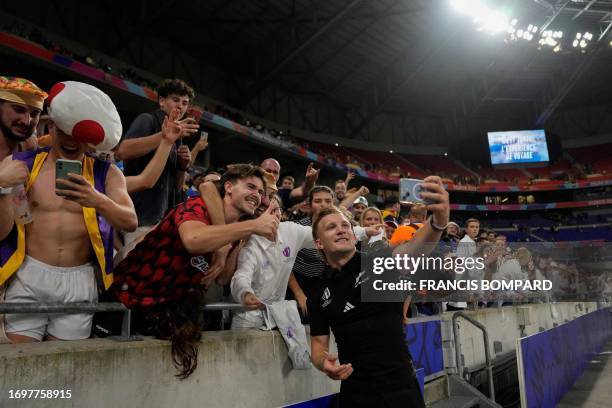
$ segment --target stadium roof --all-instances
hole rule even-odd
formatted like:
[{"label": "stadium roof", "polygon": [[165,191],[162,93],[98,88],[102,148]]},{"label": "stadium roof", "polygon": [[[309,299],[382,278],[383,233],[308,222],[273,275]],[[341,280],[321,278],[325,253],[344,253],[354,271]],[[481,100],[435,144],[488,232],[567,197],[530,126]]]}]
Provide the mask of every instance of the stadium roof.
[{"label": "stadium roof", "polygon": [[[467,2],[440,0],[274,0],[222,0],[199,2],[179,0],[152,3],[144,1],[121,2],[35,1],[24,4],[3,2],[2,9],[24,17],[33,9],[30,20],[72,35],[87,45],[114,55],[128,56],[131,63],[143,69],[152,66],[143,55],[155,51],[162,58],[173,54],[172,47],[231,74],[237,90],[223,100],[229,104],[248,111],[262,93],[274,88],[301,97],[312,96],[339,109],[360,111],[347,136],[354,136],[380,112],[466,119],[478,116],[526,116],[542,124],[560,107],[571,107],[610,99],[612,50],[610,28],[612,17],[612,1],[596,0],[472,0]],[[485,30],[478,32],[473,13],[476,2],[518,21],[516,28],[529,24],[537,27],[533,41],[509,40],[508,32],[492,35]],[[563,47],[555,52],[552,47],[538,47],[538,40],[546,29],[564,31]],[[574,34],[591,32],[595,38],[584,48],[570,45]],[[173,65],[190,65],[173,57]],[[197,78],[197,68],[185,67]],[[159,49],[151,50],[151,43],[159,42]]]}]

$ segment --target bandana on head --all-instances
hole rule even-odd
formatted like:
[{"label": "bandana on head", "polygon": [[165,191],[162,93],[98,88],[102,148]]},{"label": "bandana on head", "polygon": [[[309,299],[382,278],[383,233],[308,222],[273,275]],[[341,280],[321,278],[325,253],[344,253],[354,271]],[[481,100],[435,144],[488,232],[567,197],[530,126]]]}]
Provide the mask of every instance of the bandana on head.
[{"label": "bandana on head", "polygon": [[0,76],[0,99],[7,101],[27,105],[42,110],[44,102],[48,95],[32,82],[22,78],[14,77]]},{"label": "bandana on head", "polygon": [[116,108],[109,96],[97,88],[87,84],[73,81],[56,83],[50,90],[48,101],[49,107],[49,115],[59,129],[71,136],[78,142],[91,144],[97,151],[110,151],[119,143],[122,132],[122,124]]}]

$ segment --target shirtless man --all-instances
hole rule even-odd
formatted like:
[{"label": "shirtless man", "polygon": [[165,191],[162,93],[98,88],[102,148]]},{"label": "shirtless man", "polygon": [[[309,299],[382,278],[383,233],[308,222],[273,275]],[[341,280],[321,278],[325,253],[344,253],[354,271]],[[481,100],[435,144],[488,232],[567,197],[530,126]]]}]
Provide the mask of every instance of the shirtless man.
[{"label": "shirtless man", "polygon": [[[94,272],[95,263],[100,268],[105,289],[112,283],[112,240],[113,228],[132,231],[137,227],[137,219],[132,202],[127,193],[124,177],[116,167],[84,155],[90,144],[101,150],[110,150],[119,140],[121,133],[120,118],[110,98],[98,89],[86,84],[75,82],[64,82],[52,87],[49,99],[50,128],[52,143],[50,150],[15,154],[4,161],[21,161],[21,183],[25,183],[33,216],[31,224],[13,226],[13,208],[7,200],[0,201],[0,213],[5,214],[0,221],[0,231],[10,230],[8,234],[0,235],[2,254],[10,253],[9,259],[0,259],[0,285],[9,279],[5,301],[10,302],[38,302],[51,303],[96,301],[98,294]],[[5,329],[8,339],[13,343],[40,341],[45,337],[49,340],[75,340],[89,337],[93,314],[82,313],[66,315],[34,315],[14,314],[5,316]],[[67,179],[56,179],[56,162],[59,158],[82,161],[82,175],[69,173]]]}]

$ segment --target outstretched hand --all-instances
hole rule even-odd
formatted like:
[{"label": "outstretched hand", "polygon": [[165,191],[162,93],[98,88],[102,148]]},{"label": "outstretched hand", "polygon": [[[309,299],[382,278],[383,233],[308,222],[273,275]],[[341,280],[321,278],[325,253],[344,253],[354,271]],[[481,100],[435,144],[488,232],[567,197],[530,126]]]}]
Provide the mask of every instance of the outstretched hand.
[{"label": "outstretched hand", "polygon": [[310,186],[315,184],[318,178],[320,170],[318,170],[313,167],[313,163],[311,161],[308,166],[306,171],[305,178],[305,184]]},{"label": "outstretched hand", "polygon": [[165,117],[162,126],[162,138],[173,144],[181,136],[182,130],[181,126],[178,121],[180,113],[179,109],[174,109],[169,116]]},{"label": "outstretched hand", "polygon": [[346,364],[337,364],[337,354],[327,354],[327,355],[323,363],[323,370],[326,375],[330,378],[334,380],[346,380],[353,372],[353,368],[350,363]]},{"label": "outstretched hand", "polygon": [[374,225],[367,227],[364,229],[367,236],[370,237],[380,234],[384,229],[385,224],[376,224],[378,225]]}]

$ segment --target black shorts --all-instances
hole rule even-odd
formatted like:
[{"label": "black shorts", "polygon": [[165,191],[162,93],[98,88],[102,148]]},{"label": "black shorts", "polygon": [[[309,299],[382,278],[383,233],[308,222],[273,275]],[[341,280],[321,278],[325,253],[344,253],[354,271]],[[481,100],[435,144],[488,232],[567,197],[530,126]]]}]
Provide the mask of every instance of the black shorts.
[{"label": "black shorts", "polygon": [[401,375],[397,375],[365,379],[349,379],[342,382],[341,387],[339,408],[369,408],[373,407],[382,408],[425,408],[424,400],[418,382],[414,373],[402,373]]}]

